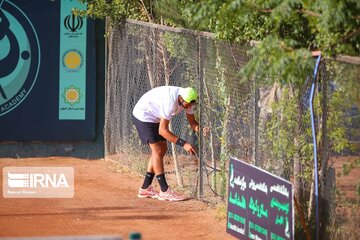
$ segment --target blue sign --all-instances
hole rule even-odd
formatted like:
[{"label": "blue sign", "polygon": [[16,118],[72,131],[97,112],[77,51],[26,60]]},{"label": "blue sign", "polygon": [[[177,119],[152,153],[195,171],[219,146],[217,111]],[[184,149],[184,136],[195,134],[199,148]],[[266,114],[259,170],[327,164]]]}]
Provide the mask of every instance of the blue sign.
[{"label": "blue sign", "polygon": [[66,120],[76,119],[81,120],[85,120],[86,106],[86,64],[84,64],[86,57],[86,35],[87,23],[81,16],[76,16],[71,12],[74,7],[81,10],[86,9],[86,5],[70,0],[63,0],[61,3],[61,10],[60,19],[65,21],[60,28],[60,47],[59,86],[59,119]]}]

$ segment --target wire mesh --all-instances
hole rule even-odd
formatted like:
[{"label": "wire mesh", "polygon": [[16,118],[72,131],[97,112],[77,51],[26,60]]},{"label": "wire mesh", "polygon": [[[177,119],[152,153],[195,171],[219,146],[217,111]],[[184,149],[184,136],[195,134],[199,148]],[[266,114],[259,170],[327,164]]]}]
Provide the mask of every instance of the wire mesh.
[{"label": "wire mesh", "polygon": [[[149,147],[141,144],[133,123],[132,110],[139,98],[150,89],[161,85],[194,86],[199,90],[199,104],[195,114],[202,127],[210,127],[210,133],[206,136],[195,134],[188,125],[185,114],[173,117],[170,129],[178,136],[198,147],[198,157],[187,155],[182,149],[169,143],[165,163],[165,172],[170,185],[180,187],[194,197],[200,197],[208,201],[222,201],[226,198],[228,161],[230,156],[243,160],[284,178],[292,182],[299,207],[296,214],[297,236],[303,239],[306,231],[313,232],[314,207],[313,148],[309,107],[309,91],[312,79],[306,79],[300,88],[289,85],[281,86],[276,83],[270,83],[264,79],[241,80],[239,72],[249,59],[248,53],[250,45],[239,45],[217,40],[209,34],[132,21],[127,21],[124,25],[114,26],[110,32],[108,42],[108,64],[106,89],[105,144],[106,157],[113,159],[127,165],[136,172],[145,173],[149,155]],[[343,76],[350,76],[359,79],[359,66],[344,64],[332,61],[322,61],[319,70],[319,78],[316,82],[315,107],[314,105],[317,136],[321,197],[320,202],[323,219],[321,219],[322,239],[359,239],[358,235],[349,233],[351,228],[359,230],[359,213],[360,181],[355,177],[360,168],[359,153],[354,146],[360,142],[360,115],[357,107],[346,98],[346,88]],[[305,225],[301,223],[300,218],[306,219]]]},{"label": "wire mesh", "polygon": [[[360,207],[360,179],[358,178],[360,171],[359,132],[360,134],[359,113],[360,102],[358,98],[354,101],[351,95],[358,94],[358,90],[360,86],[360,65],[348,64],[332,61],[325,61],[322,65],[320,74],[319,93],[318,129],[320,137],[319,142],[320,150],[318,154],[321,160],[319,168],[321,183],[321,212],[324,216],[322,220],[322,232],[324,237],[328,239],[360,239]],[[353,78],[353,82],[348,80]]]}]

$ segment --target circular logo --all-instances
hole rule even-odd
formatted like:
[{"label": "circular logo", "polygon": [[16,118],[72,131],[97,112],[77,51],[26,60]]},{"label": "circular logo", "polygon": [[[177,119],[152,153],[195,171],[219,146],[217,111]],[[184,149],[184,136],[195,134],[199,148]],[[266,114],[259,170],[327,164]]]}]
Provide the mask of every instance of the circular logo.
[{"label": "circular logo", "polygon": [[36,80],[39,71],[40,57],[40,50],[38,38],[32,24],[24,12],[15,5],[9,1],[0,1],[0,87],[0,116],[1,116],[15,109],[29,94]]},{"label": "circular logo", "polygon": [[72,85],[70,86],[65,88],[63,93],[62,95],[66,104],[70,104],[72,107],[75,104],[79,103],[82,96],[80,89],[81,88],[76,87]]},{"label": "circular logo", "polygon": [[83,64],[83,57],[80,51],[74,49],[66,52],[65,53],[63,56],[63,65],[69,73],[70,72],[75,72],[79,70]]},{"label": "circular logo", "polygon": [[79,92],[75,89],[69,89],[66,93],[66,98],[69,102],[74,103],[79,100]]}]

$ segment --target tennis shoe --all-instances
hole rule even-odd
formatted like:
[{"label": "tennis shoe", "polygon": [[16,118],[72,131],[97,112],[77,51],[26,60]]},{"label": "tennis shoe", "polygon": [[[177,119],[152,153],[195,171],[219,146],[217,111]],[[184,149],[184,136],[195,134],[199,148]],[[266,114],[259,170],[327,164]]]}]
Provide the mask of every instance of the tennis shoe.
[{"label": "tennis shoe", "polygon": [[187,199],[187,197],[185,196],[183,196],[177,193],[172,189],[169,186],[168,189],[166,192],[163,192],[161,191],[160,190],[158,199],[160,200],[171,201],[183,201]]},{"label": "tennis shoe", "polygon": [[141,198],[158,198],[159,195],[155,188],[154,188],[151,186],[150,186],[146,189],[142,189],[141,186],[138,193],[138,197]]}]

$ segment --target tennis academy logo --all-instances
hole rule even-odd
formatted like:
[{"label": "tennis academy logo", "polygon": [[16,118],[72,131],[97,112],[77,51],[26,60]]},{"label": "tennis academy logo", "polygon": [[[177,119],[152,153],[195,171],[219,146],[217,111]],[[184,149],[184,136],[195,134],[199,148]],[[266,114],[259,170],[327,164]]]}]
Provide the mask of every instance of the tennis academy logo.
[{"label": "tennis academy logo", "polygon": [[74,169],[71,167],[5,167],[3,170],[3,197],[6,198],[72,198],[74,195]]},{"label": "tennis academy logo", "polygon": [[0,116],[4,115],[18,107],[29,94],[35,83],[38,75],[40,62],[40,47],[36,31],[30,20],[20,8],[8,0],[0,0]]}]

